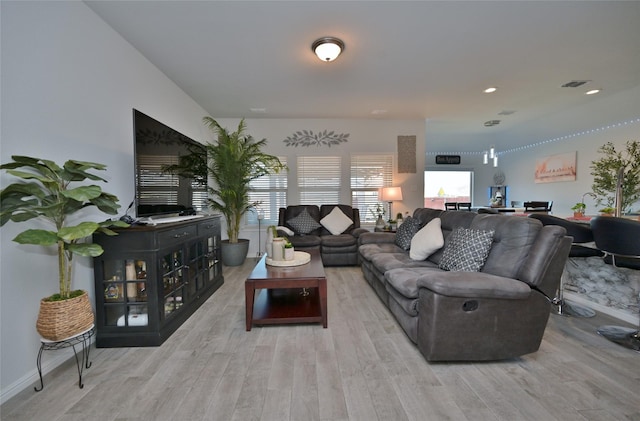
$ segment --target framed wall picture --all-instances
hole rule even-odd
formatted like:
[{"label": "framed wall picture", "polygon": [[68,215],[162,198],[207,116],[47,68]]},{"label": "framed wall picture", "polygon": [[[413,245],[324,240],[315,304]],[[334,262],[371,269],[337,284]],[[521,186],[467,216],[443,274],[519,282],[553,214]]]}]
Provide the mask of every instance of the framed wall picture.
[{"label": "framed wall picture", "polygon": [[536,183],[547,183],[569,181],[576,181],[576,151],[567,153],[553,155],[541,158],[536,160],[534,179]]}]

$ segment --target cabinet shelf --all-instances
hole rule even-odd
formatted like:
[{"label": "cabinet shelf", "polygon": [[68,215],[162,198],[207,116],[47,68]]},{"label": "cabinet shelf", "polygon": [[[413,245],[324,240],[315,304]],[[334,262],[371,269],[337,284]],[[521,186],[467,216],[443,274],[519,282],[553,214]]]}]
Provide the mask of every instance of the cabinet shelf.
[{"label": "cabinet shelf", "polygon": [[157,226],[136,226],[117,230],[118,236],[94,235],[93,241],[103,247],[104,253],[94,259],[94,274],[96,295],[96,347],[156,346],[161,344],[209,298],[224,282],[221,259],[220,220],[219,215],[193,220]]}]

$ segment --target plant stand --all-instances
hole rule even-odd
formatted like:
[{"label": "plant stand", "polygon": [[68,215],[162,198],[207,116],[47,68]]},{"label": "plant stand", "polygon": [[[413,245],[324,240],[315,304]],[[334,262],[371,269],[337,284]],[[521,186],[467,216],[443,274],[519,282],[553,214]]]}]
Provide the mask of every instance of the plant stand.
[{"label": "plant stand", "polygon": [[[58,341],[52,341],[47,339],[41,338],[41,345],[37,359],[37,367],[40,379],[40,388],[34,387],[34,391],[38,392],[44,389],[41,363],[42,353],[46,350],[57,350],[65,348],[72,347],[74,352],[79,376],[79,380],[78,384],[79,388],[83,389],[82,374],[84,368],[90,368],[91,364],[89,361],[90,343],[90,338],[96,333],[93,324],[89,329],[75,336]],[[78,353],[76,349],[76,345],[82,345],[82,362],[78,358]]]}]

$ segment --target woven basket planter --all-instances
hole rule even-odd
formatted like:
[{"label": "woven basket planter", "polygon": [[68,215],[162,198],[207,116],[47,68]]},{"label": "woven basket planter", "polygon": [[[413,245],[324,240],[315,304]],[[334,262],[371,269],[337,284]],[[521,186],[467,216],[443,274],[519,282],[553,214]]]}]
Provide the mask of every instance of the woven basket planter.
[{"label": "woven basket planter", "polygon": [[72,337],[91,328],[94,323],[94,316],[88,294],[85,290],[82,295],[67,300],[59,301],[49,301],[41,300],[39,313],[36,325],[36,328],[41,337],[53,341],[58,341]]}]

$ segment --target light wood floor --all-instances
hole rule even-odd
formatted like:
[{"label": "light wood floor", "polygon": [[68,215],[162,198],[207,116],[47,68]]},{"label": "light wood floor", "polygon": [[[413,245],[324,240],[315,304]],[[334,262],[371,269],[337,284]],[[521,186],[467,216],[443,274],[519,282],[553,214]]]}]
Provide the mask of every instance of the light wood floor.
[{"label": "light wood floor", "polygon": [[510,361],[485,363],[430,364],[426,362],[364,280],[359,268],[327,268],[329,303],[329,327],[325,330],[319,325],[257,327],[250,332],[245,331],[243,282],[255,263],[255,259],[250,259],[241,267],[225,269],[225,283],[162,347],[91,349],[92,367],[84,372],[84,389],[78,389],[75,363],[70,361],[46,376],[44,391],[36,393],[30,387],[1,406],[1,420],[295,420],[548,420],[640,420],[640,354],[612,343],[594,333],[597,325],[621,323],[601,315],[591,319],[570,318],[552,315],[541,348],[537,353]]}]

